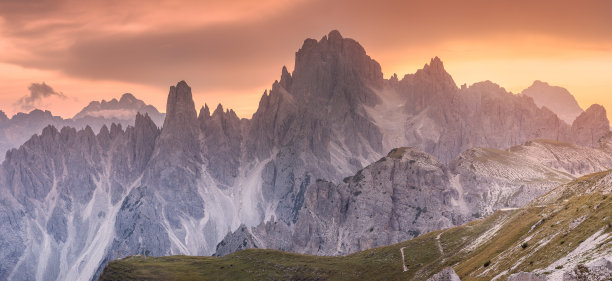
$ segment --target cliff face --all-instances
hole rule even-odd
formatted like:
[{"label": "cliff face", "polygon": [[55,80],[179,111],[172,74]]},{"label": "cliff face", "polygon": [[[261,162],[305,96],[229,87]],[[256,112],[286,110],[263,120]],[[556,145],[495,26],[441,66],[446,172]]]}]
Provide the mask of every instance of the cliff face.
[{"label": "cliff face", "polygon": [[280,221],[269,221],[251,228],[245,226],[230,234],[217,246],[216,255],[222,256],[240,249],[249,248],[267,248],[295,252],[322,255],[342,255],[403,241],[431,231],[457,225],[492,214],[495,210],[525,206],[533,199],[556,187],[583,175],[610,169],[612,165],[612,154],[608,151],[548,140],[536,140],[505,150],[477,148],[466,151],[446,165],[424,152],[411,148],[400,148],[392,150],[389,154],[338,184],[322,180],[311,182],[303,196],[299,197],[303,202],[295,221],[290,227]]},{"label": "cliff face", "polygon": [[[126,193],[142,173],[151,157],[155,142],[160,133],[158,128],[147,115],[136,115],[136,125],[123,130],[121,126],[113,125],[110,130],[104,126],[97,135],[88,127],[80,131],[67,127],[58,130],[51,126],[45,128],[41,135],[36,135],[19,148],[9,151],[0,171],[0,180],[2,188],[2,206],[8,210],[3,219],[3,233],[0,238],[11,247],[2,250],[3,267],[0,271],[2,277],[17,280],[91,278],[105,253],[105,249],[113,239],[113,224],[118,208]],[[74,267],[69,270],[61,270],[61,264],[83,264],[78,269]],[[84,260],[83,253],[89,253]],[[41,267],[45,270],[34,270]]]},{"label": "cliff face", "polygon": [[512,94],[494,83],[487,81],[458,89],[444,68],[440,60],[435,58],[423,69],[412,75],[408,75],[398,82],[389,81],[387,88],[379,93],[383,100],[381,104],[368,108],[369,115],[373,117],[375,123],[383,132],[383,144],[385,149],[389,150],[395,147],[407,145],[416,147],[435,156],[446,163],[465,150],[476,147],[506,148],[523,143],[529,140],[541,138],[562,141],[573,142],[575,138],[570,126],[561,120],[550,110],[536,106],[531,98]]},{"label": "cliff face", "polygon": [[605,108],[600,105],[594,104],[587,109],[586,111],[579,115],[573,123],[571,128],[575,143],[588,146],[597,146],[600,139],[610,132],[610,127]]}]

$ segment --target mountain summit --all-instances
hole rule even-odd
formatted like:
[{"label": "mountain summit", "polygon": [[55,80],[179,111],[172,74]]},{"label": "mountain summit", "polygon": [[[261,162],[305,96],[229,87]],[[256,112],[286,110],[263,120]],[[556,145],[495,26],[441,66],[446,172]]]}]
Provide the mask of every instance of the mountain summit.
[{"label": "mountain summit", "polygon": [[155,107],[148,105],[143,101],[138,99],[133,95],[129,93],[126,93],[121,96],[119,100],[115,99],[108,101],[104,100],[91,102],[74,116],[72,120],[78,120],[83,123],[88,123],[96,129],[98,129],[96,125],[104,120],[112,120],[109,124],[113,122],[118,123],[123,123],[124,120],[133,120],[137,113],[148,114],[156,124],[161,125],[164,117]]},{"label": "mountain summit", "polygon": [[197,128],[197,114],[192,96],[191,89],[185,81],[181,81],[175,86],[171,86],[167,101],[166,113],[166,117],[164,121],[164,128],[167,128],[163,134],[170,134],[175,133],[177,134],[186,133],[182,130],[187,130],[191,132],[195,128]]},{"label": "mountain summit", "polygon": [[571,125],[579,114],[580,115],[583,111],[573,96],[564,88],[556,86],[552,86],[547,83],[536,80],[531,86],[521,92],[522,95],[530,96],[539,107],[545,106],[558,115],[560,119]]}]

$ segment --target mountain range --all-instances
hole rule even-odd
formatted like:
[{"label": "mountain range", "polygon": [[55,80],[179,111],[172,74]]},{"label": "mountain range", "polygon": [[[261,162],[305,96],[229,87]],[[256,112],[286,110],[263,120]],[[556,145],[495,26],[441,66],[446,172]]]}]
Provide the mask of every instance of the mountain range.
[{"label": "mountain range", "polygon": [[577,116],[570,125],[546,106],[539,107],[528,94],[515,95],[488,81],[458,88],[437,56],[414,74],[384,80],[380,65],[368,56],[360,43],[332,31],[320,40],[306,39],[296,55],[293,73],[282,67],[280,79],[262,97],[252,119],[240,119],[235,112],[219,106],[211,113],[207,105],[197,112],[190,87],[183,81],[170,87],[163,126],[159,128],[160,113],[129,95],[110,102],[93,102],[73,119],[103,121],[128,116],[124,104],[137,109],[133,125],[101,125],[99,129],[47,126],[18,148],[9,150],[0,169],[0,221],[4,226],[0,231],[0,279],[21,280],[95,280],[109,261],[132,255],[224,255],[243,248],[258,247],[322,255],[341,255],[396,243],[494,214],[497,209],[525,207],[531,200],[584,175],[612,168],[609,122],[604,107],[595,104]]},{"label": "mountain range", "polygon": [[17,148],[34,135],[40,133],[45,126],[52,125],[57,128],[61,128],[65,126],[81,129],[90,126],[94,131],[98,132],[104,124],[108,126],[114,123],[124,127],[134,124],[136,114],[139,112],[143,114],[148,114],[155,123],[159,126],[163,125],[164,114],[159,112],[155,107],[146,104],[141,100],[135,98],[132,94],[126,93],[119,100],[115,99],[108,101],[102,100],[102,102],[94,101],[80,111],[72,118],[65,119],[59,116],[55,116],[49,111],[44,111],[36,109],[28,113],[17,113],[12,118],[8,118],[4,112],[0,111],[0,159],[4,159],[6,152],[13,148]]}]

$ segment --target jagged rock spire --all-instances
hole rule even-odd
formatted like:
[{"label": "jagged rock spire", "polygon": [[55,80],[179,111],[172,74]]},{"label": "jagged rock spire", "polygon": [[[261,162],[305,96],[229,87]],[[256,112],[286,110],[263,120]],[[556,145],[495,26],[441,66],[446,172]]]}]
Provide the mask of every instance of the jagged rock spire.
[{"label": "jagged rock spire", "polygon": [[1,122],[9,120],[9,119],[6,114],[2,111],[0,109],[0,122]]},{"label": "jagged rock spire", "polygon": [[181,81],[175,86],[171,86],[170,89],[167,103],[166,116],[163,127],[162,136],[165,136],[169,134],[176,136],[182,135],[189,132],[194,133],[198,127],[197,116],[191,90],[185,81]]}]

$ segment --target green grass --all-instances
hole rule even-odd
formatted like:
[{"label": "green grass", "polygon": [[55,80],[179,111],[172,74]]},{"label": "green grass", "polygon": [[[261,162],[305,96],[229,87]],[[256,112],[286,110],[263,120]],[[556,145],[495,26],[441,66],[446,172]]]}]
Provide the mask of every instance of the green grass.
[{"label": "green grass", "polygon": [[[452,266],[463,281],[478,280],[489,280],[503,272],[500,280],[505,280],[509,274],[522,271],[527,272],[546,267],[575,249],[583,241],[601,229],[606,233],[612,232],[612,196],[594,193],[586,195],[569,197],[567,201],[559,200],[543,206],[532,205],[518,210],[508,211],[499,211],[484,219],[476,220],[461,226],[429,233],[408,241],[389,246],[372,249],[341,257],[327,257],[297,254],[272,250],[252,249],[240,251],[223,257],[203,257],[181,256],[157,257],[131,257],[110,262],[104,270],[100,280],[424,280],[448,266]],[[591,183],[602,175],[596,174],[591,177],[580,178],[575,182]],[[584,221],[571,230],[569,226],[572,221],[584,217]],[[405,259],[408,271],[404,272],[400,250],[404,247]],[[604,251],[612,246],[611,237],[601,247]],[[528,247],[522,246],[529,236]],[[488,232],[487,239],[478,239]],[[473,247],[475,241],[484,242]],[[492,232],[497,226],[499,231]]]},{"label": "green grass", "polygon": [[[401,273],[401,258],[399,252],[382,249],[375,249],[344,257],[323,257],[307,255],[302,255],[272,250],[248,249],[221,258],[209,257],[174,256],[153,258],[131,257],[109,263],[99,280],[354,280],[364,278],[371,280],[403,280]],[[387,272],[384,277],[380,275],[381,270]]]}]

